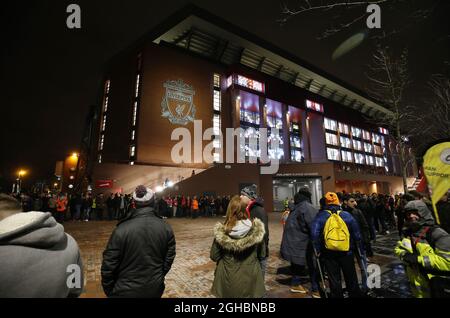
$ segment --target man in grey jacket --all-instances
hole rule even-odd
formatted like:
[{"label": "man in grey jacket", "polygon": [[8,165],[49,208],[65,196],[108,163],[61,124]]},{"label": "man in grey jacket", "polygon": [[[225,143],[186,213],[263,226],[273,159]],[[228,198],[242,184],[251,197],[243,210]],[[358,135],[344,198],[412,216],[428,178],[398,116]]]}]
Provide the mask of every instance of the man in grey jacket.
[{"label": "man in grey jacket", "polygon": [[62,225],[56,222],[49,212],[32,212],[22,213],[20,203],[10,196],[0,193],[0,298],[50,298],[77,297],[81,294],[83,286],[83,269],[78,246],[75,240],[69,235],[65,233]]}]

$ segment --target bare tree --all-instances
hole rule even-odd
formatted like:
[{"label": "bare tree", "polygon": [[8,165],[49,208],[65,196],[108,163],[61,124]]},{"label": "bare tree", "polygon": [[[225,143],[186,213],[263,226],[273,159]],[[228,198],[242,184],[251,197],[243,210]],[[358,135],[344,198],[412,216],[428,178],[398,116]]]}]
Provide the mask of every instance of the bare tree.
[{"label": "bare tree", "polygon": [[407,87],[410,83],[410,77],[408,71],[408,53],[405,49],[398,57],[388,48],[378,48],[373,55],[373,61],[366,75],[369,81],[368,90],[369,95],[378,101],[384,106],[392,111],[393,115],[381,118],[377,118],[376,121],[379,125],[386,126],[393,132],[392,137],[397,143],[399,160],[405,194],[408,190],[407,181],[407,166],[415,158],[409,158],[407,154],[407,145],[408,139],[406,133],[410,126],[411,116],[416,112],[413,108],[406,105],[404,93]]},{"label": "bare tree", "polygon": [[421,107],[410,108],[411,111],[408,112],[408,118],[411,123],[411,134],[415,137],[414,139],[417,149],[424,150],[431,142],[439,140],[450,140],[450,79],[446,76],[441,74],[437,74],[432,76],[428,82],[429,92],[430,93],[429,97],[425,98],[421,106]]},{"label": "bare tree", "polygon": [[281,2],[281,17],[277,22],[284,24],[294,17],[312,13],[320,14],[327,13],[333,14],[330,24],[318,37],[318,39],[323,39],[334,35],[355,25],[359,22],[364,20],[369,15],[366,11],[367,6],[371,4],[378,4],[382,10],[383,14],[392,10],[405,11],[406,15],[404,20],[393,19],[389,28],[383,25],[383,29],[370,35],[371,37],[378,40],[387,38],[392,35],[404,32],[407,29],[428,18],[434,12],[441,1],[437,0],[432,1],[426,0],[419,0],[415,1],[407,0],[377,0],[367,1],[349,0],[345,1],[333,0],[299,0],[289,4],[284,1]]}]

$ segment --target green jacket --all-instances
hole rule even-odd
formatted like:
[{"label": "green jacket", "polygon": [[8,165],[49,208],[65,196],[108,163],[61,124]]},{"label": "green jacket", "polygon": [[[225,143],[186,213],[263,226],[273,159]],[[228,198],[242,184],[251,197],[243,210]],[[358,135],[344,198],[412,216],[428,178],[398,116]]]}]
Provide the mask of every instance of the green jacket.
[{"label": "green jacket", "polygon": [[259,260],[266,257],[264,236],[265,232],[264,225],[259,219],[254,219],[252,227],[244,238],[235,239],[226,234],[224,224],[218,223],[214,229],[214,241],[211,249],[210,256],[213,261],[217,263],[211,293],[217,297],[224,298],[261,298],[265,293],[265,288],[263,276]]}]

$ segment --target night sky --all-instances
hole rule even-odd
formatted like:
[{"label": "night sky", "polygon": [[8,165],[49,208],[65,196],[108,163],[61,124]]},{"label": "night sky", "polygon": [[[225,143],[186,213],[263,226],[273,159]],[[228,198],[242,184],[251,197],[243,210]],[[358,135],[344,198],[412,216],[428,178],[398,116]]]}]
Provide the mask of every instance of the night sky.
[{"label": "night sky", "polygon": [[[327,39],[320,40],[316,38],[338,14],[344,18],[353,16],[354,11],[312,13],[294,17],[281,26],[277,20],[281,17],[280,0],[264,1],[116,1],[39,1],[1,2],[1,95],[0,184],[6,191],[10,191],[11,181],[19,168],[27,168],[30,172],[26,179],[27,184],[39,179],[49,178],[53,175],[55,162],[79,147],[85,118],[89,105],[95,103],[98,95],[103,67],[110,58],[142,36],[167,17],[188,3],[192,3],[211,12],[248,31],[275,44],[358,88],[364,89],[366,84],[364,74],[375,45],[374,40],[369,40],[335,62],[330,57],[338,45],[354,34],[365,29],[365,20]],[[429,18],[419,23],[415,23],[397,36],[390,38],[386,44],[395,47],[408,47],[410,55],[410,67],[414,85],[411,90],[411,100],[419,100],[424,92],[423,86],[431,74],[445,72],[444,62],[449,56],[448,1],[424,1],[410,1],[382,11],[382,27],[388,29],[406,25],[410,21],[411,7],[438,5]],[[82,30],[71,30],[66,27],[66,8],[71,2],[81,6]]]}]

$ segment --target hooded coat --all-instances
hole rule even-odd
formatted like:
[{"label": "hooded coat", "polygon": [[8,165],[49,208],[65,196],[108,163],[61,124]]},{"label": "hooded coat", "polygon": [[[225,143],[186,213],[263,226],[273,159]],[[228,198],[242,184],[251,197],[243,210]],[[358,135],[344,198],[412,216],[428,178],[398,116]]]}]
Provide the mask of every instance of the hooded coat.
[{"label": "hooded coat", "polygon": [[162,296],[165,288],[165,276],[169,271],[174,260],[176,251],[174,234],[170,226],[161,217],[157,216],[152,207],[144,207],[132,211],[121,221],[113,232],[103,255],[103,260],[101,271],[103,288],[107,297],[140,297],[157,298]]},{"label": "hooded coat", "polygon": [[280,251],[282,258],[292,263],[299,265],[306,265],[306,253],[310,239],[310,233],[311,225],[318,212],[318,210],[309,202],[307,197],[300,195],[299,202],[291,213],[290,212],[284,228]]},{"label": "hooded coat", "polygon": [[225,224],[217,223],[214,229],[214,241],[211,249],[210,256],[213,261],[217,263],[215,271],[214,280],[211,292],[217,297],[224,298],[261,298],[265,293],[265,289],[263,276],[259,260],[266,257],[264,235],[265,233],[264,224],[257,218],[247,224],[239,222],[228,235],[226,232]]},{"label": "hooded coat", "polygon": [[[64,232],[64,228],[48,212],[31,212],[14,214],[0,221],[0,298],[36,298],[54,298],[77,297],[81,294],[83,285],[83,268],[78,246],[75,240],[69,235]],[[79,271],[68,266],[73,264],[78,266]],[[69,288],[67,280],[75,284]],[[73,274],[78,272],[80,275],[77,279]]]}]

